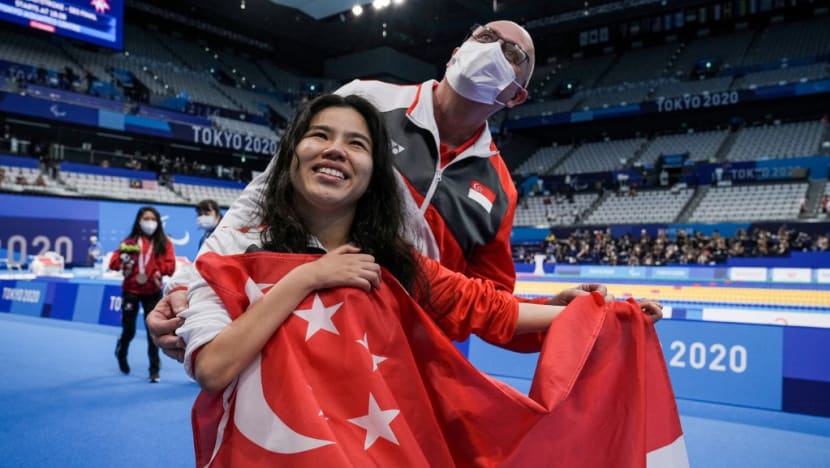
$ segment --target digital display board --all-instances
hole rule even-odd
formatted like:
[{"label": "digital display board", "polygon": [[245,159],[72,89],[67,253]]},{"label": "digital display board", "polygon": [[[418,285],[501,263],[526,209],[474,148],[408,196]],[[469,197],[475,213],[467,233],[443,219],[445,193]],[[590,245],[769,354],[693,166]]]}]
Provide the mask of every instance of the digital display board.
[{"label": "digital display board", "polygon": [[124,0],[0,0],[0,20],[19,24],[34,29],[64,36],[117,50],[123,49],[123,22]]}]

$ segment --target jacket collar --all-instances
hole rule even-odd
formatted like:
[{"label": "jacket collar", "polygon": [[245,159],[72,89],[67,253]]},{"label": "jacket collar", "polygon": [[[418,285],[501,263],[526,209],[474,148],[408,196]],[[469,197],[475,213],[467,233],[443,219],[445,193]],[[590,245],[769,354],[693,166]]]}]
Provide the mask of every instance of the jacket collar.
[{"label": "jacket collar", "polygon": [[[429,80],[418,85],[416,93],[413,101],[407,109],[406,113],[408,118],[417,126],[429,131],[433,136],[435,143],[436,149],[440,149],[440,138],[434,116],[433,90],[439,83],[435,80]],[[475,142],[458,155],[455,159],[461,159],[467,157],[490,157],[498,154],[492,139],[488,122],[485,121],[484,128]]]}]

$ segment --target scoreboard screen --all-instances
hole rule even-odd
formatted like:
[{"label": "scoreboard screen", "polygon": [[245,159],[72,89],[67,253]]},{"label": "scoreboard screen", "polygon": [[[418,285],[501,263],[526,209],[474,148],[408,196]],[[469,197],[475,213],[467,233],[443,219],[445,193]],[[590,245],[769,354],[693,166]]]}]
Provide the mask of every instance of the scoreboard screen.
[{"label": "scoreboard screen", "polygon": [[0,20],[14,23],[34,29],[75,39],[118,50],[123,49],[123,24],[124,0],[0,0]]}]

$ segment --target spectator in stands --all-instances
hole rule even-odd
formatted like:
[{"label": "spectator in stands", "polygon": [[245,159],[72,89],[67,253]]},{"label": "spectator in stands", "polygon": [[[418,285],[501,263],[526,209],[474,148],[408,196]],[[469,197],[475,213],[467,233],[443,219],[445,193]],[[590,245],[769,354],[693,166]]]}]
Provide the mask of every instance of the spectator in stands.
[{"label": "spectator in stands", "polygon": [[33,154],[38,157],[40,169],[41,173],[47,174],[53,178],[57,178],[59,170],[59,160],[51,155],[49,147],[46,143],[40,142],[39,141],[34,144]]},{"label": "spectator in stands", "polygon": [[545,241],[548,243],[556,243],[557,239],[555,232],[553,228],[550,228],[548,233],[546,236]]},{"label": "spectator in stands", "polygon": [[6,171],[5,167],[0,167],[0,185],[2,185],[6,180]]},{"label": "spectator in stands", "polygon": [[665,245],[662,240],[658,238],[654,242],[651,246],[650,252],[651,260],[651,265],[656,266],[664,266],[664,258],[663,254],[665,247]]},{"label": "spectator in stands", "polygon": [[616,250],[613,244],[609,243],[610,244],[606,244],[603,257],[601,259],[601,264],[609,265],[614,266],[618,265],[618,258]]},{"label": "spectator in stands", "polygon": [[515,252],[514,257],[518,262],[524,263],[528,260],[526,248],[522,245],[519,245]]},{"label": "spectator in stands", "polygon": [[567,244],[564,248],[564,253],[565,259],[567,263],[574,264],[578,263],[578,255],[580,251],[579,243],[577,236],[571,235],[568,239]]},{"label": "spectator in stands", "polygon": [[774,253],[775,256],[786,257],[790,255],[790,247],[788,239],[779,239],[775,246]]},{"label": "spectator in stands", "polygon": [[576,255],[576,263],[585,264],[589,264],[593,263],[592,251],[590,243],[585,240],[581,240],[579,244],[578,251]]},{"label": "spectator in stands", "polygon": [[553,224],[557,221],[558,215],[555,208],[552,207],[554,206],[548,206],[546,209],[546,219],[548,222],[548,224]]},{"label": "spectator in stands", "polygon": [[729,255],[731,257],[745,257],[745,250],[744,243],[739,239],[733,239],[730,246]]},{"label": "spectator in stands", "polygon": [[726,262],[729,254],[729,250],[725,238],[718,236],[716,239],[713,234],[714,244],[711,254],[711,260],[715,263],[721,264]]},{"label": "spectator in stands", "polygon": [[[156,305],[162,296],[162,277],[172,275],[176,266],[174,248],[164,231],[159,212],[154,207],[146,206],[138,209],[130,234],[122,241],[110,260],[109,269],[117,271],[121,271],[124,277],[122,284],[122,332],[117,344],[115,352],[121,372],[128,374],[130,370],[127,358],[129,345],[135,334],[135,325],[140,303],[145,313],[145,324],[147,315]],[[159,381],[160,362],[158,350],[148,330],[147,337],[148,355],[150,363],[149,374],[149,382],[154,383]]]},{"label": "spectator in stands", "polygon": [[197,222],[200,228],[204,230],[204,234],[200,239],[198,245],[200,250],[204,242],[215,230],[222,218],[219,205],[214,199],[204,199],[197,203],[196,207],[197,217]]},{"label": "spectator in stands", "polygon": [[651,238],[647,230],[645,229],[641,229],[640,234],[639,244],[643,247],[644,247],[648,246],[651,242]]},{"label": "spectator in stands", "polygon": [[679,263],[679,249],[678,245],[674,243],[670,243],[665,247],[663,255],[662,264],[665,265],[673,265]]},{"label": "spectator in stands", "polygon": [[830,215],[830,196],[826,192],[822,197],[820,202],[820,206],[821,212],[827,215]]},{"label": "spectator in stands", "polygon": [[698,254],[690,241],[689,241],[684,245],[680,246],[680,250],[679,263],[686,265],[691,264],[695,264],[698,258]]},{"label": "spectator in stands", "polygon": [[19,185],[24,186],[29,184],[29,182],[25,175],[23,173],[22,169],[19,169],[18,173],[15,179],[15,183]]},{"label": "spectator in stands", "polygon": [[38,174],[38,175],[35,180],[34,185],[40,187],[46,187],[47,183],[45,178],[43,174]]},{"label": "spectator in stands", "polygon": [[[535,50],[529,33],[514,22],[496,21],[473,29],[467,40],[453,52],[443,79],[410,86],[377,82],[354,81],[337,90],[340,95],[356,94],[367,97],[385,113],[405,113],[410,118],[399,120],[403,126],[390,131],[400,137],[395,140],[402,150],[396,155],[399,176],[408,180],[406,186],[411,191],[406,198],[407,208],[413,214],[421,207],[426,214],[408,218],[410,233],[414,244],[426,254],[440,259],[444,266],[471,276],[490,280],[505,290],[512,291],[515,284],[515,270],[509,241],[517,195],[505,163],[496,151],[486,120],[500,110],[520,105],[528,99],[527,89],[535,62]],[[156,335],[164,335],[163,347],[181,360],[181,342],[170,334],[179,325],[172,311],[186,308],[185,295],[181,291],[170,301],[164,301],[149,326]],[[224,221],[229,225],[245,225],[253,216],[252,208],[264,186],[265,176],[255,179],[226,214]],[[432,204],[436,200],[458,197],[467,200],[469,190],[458,192],[451,189],[462,186],[482,190],[484,213],[475,204]],[[553,303],[566,303],[586,290],[567,290],[554,298],[547,298]],[[527,337],[520,347],[528,350],[539,348],[542,336]],[[439,155],[440,178],[431,172],[436,165],[430,154]],[[474,231],[459,230],[458,215],[472,222],[463,224]],[[596,284],[586,288],[605,290]],[[489,186],[481,184],[487,178]],[[454,163],[463,159],[464,165]]]},{"label": "spectator in stands", "polygon": [[811,250],[812,246],[812,239],[810,235],[805,232],[798,232],[793,241],[791,245],[792,249],[796,251],[805,252]]},{"label": "spectator in stands", "polygon": [[826,252],[830,251],[830,239],[827,234],[818,235],[815,246],[814,251],[822,252]]},{"label": "spectator in stands", "polygon": [[767,235],[762,232],[759,236],[756,241],[755,247],[752,253],[753,256],[758,257],[766,257],[771,255],[769,247],[769,243]]}]

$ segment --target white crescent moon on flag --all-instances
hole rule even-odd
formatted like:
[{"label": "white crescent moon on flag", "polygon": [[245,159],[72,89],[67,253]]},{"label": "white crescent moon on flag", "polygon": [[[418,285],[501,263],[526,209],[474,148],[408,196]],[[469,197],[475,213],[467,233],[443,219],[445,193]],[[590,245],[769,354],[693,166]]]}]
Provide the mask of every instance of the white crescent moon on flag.
[{"label": "white crescent moon on flag", "polygon": [[312,438],[298,433],[285,424],[266,402],[263,390],[261,372],[261,357],[259,354],[255,361],[240,375],[237,390],[234,419],[237,429],[250,440],[261,447],[271,452],[287,454],[298,453],[311,450],[334,443],[333,441]]}]

